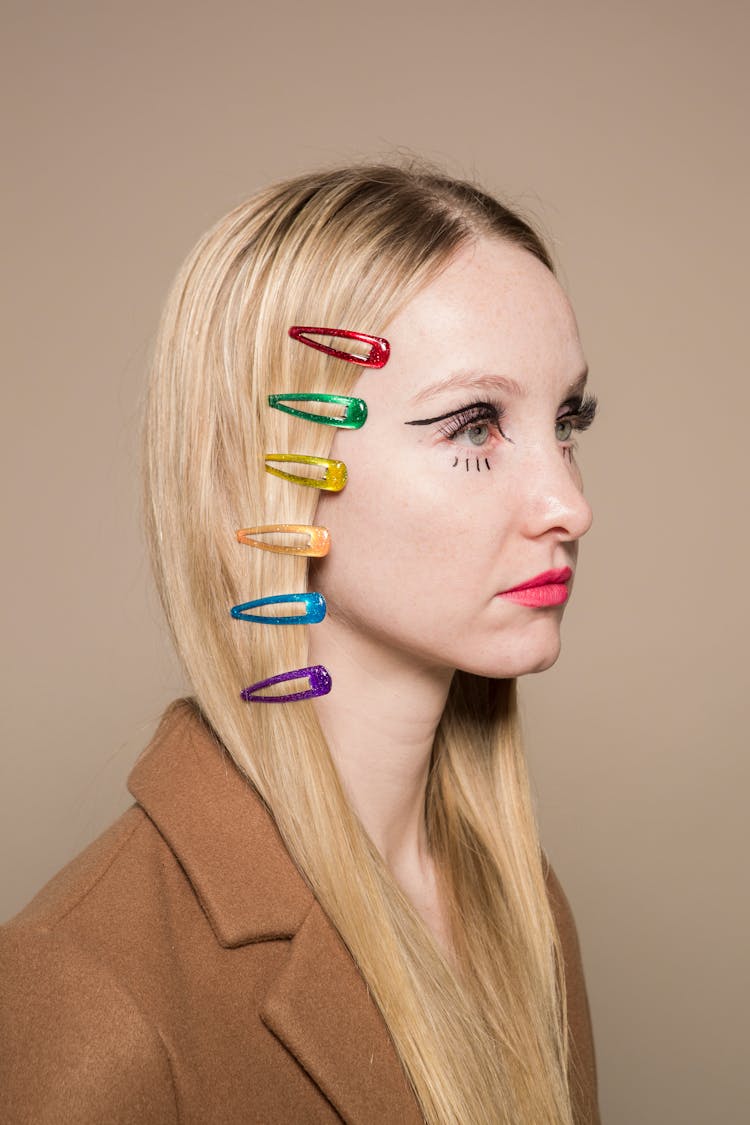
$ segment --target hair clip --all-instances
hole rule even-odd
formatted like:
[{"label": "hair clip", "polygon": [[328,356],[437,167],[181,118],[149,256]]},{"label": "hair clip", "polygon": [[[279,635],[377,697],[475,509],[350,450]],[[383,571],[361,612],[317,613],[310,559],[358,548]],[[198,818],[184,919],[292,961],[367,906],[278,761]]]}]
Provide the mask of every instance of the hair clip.
[{"label": "hair clip", "polygon": [[[291,337],[299,342],[323,352],[333,357],[364,366],[381,369],[387,363],[390,352],[389,342],[384,338],[354,331],[334,329],[322,327],[292,326],[288,330]],[[316,340],[310,339],[310,335],[355,340],[369,345],[370,351],[367,356],[334,348]]]},{"label": "hair clip", "polygon": [[[328,554],[330,543],[330,534],[327,528],[319,526],[288,524],[275,524],[236,530],[237,541],[242,544],[278,553],[298,556],[323,557]],[[271,542],[265,542],[255,537],[270,534],[307,535],[307,544],[300,546],[292,546]]]},{"label": "hair clip", "polygon": [[[343,489],[347,480],[347,470],[344,462],[316,456],[296,454],[268,454],[265,458],[265,468],[268,473],[297,484],[336,492]],[[272,467],[269,462],[294,463],[324,467],[324,475],[322,479],[289,473],[283,470]]]},{"label": "hair clip", "polygon": [[[268,596],[234,606],[230,610],[231,616],[236,619],[274,625],[315,624],[323,620],[326,614],[326,605],[325,598],[319,592]],[[305,612],[279,616],[248,613],[252,609],[283,603],[305,604]]]},{"label": "hair clip", "polygon": [[[332,682],[330,674],[323,665],[314,665],[284,673],[259,681],[242,690],[241,698],[247,702],[284,703],[318,697],[328,694],[331,690]],[[284,682],[298,678],[307,679],[309,687],[303,690],[283,695],[263,695],[257,693],[262,689]]]},{"label": "hair clip", "polygon": [[[271,407],[309,421],[350,429],[358,429],[362,427],[367,417],[367,407],[364,400],[342,395],[318,393],[295,393],[283,395],[273,394],[268,396],[268,402]],[[292,401],[328,403],[340,405],[345,408],[343,416],[336,416],[300,410],[284,404]]]}]

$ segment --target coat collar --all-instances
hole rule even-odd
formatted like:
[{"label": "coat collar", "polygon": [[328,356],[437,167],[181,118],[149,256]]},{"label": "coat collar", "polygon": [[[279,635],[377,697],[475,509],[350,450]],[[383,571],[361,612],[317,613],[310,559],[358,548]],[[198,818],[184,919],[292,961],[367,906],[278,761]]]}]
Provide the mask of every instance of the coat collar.
[{"label": "coat collar", "polygon": [[219,942],[227,949],[265,940],[290,939],[290,956],[271,982],[261,1006],[260,1018],[291,1053],[348,1123],[398,1121],[403,1125],[419,1125],[423,1120],[383,1021],[352,958],[288,854],[269,813],[256,791],[241,775],[191,702],[183,699],[169,708],[152,742],[131,773],[128,788],[169,845],[188,878]]},{"label": "coat collar", "polygon": [[313,896],[287,852],[272,819],[259,796],[240,773],[190,700],[179,700],[168,709],[148,749],[137,762],[128,780],[129,790],[164,837],[186,873],[221,945],[232,948],[252,942],[294,936],[312,906]]}]

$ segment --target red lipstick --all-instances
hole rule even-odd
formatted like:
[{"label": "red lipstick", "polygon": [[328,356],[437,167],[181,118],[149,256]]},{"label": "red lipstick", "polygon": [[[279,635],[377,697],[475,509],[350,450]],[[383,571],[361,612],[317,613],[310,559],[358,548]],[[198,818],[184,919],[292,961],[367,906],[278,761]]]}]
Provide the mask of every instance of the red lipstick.
[{"label": "red lipstick", "polygon": [[545,607],[563,604],[567,600],[569,592],[567,584],[573,573],[570,567],[565,567],[546,571],[508,590],[501,592],[498,596],[516,603],[533,607]]}]

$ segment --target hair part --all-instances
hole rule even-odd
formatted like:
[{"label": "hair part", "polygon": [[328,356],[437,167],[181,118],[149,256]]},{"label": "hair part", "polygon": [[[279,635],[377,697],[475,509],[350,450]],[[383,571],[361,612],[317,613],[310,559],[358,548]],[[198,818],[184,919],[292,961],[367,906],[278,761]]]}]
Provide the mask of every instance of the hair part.
[{"label": "hair part", "polygon": [[238,546],[235,528],[272,522],[313,523],[318,490],[291,487],[263,471],[268,452],[300,450],[322,457],[329,455],[333,431],[267,408],[267,394],[314,390],[347,394],[358,374],[351,364],[299,345],[287,336],[291,324],[321,324],[382,335],[397,312],[471,241],[485,236],[511,241],[553,269],[547,249],[528,223],[478,188],[421,168],[377,164],[304,175],[262,191],[227,215],[198,243],[177,277],[163,315],[154,356],[145,430],[145,487],[147,522],[157,582],[172,633],[204,717],[272,812],[286,846],[354,958],[383,1017],[426,1120],[434,1125],[525,1122],[571,1125],[564,982],[559,942],[546,891],[543,863],[519,734],[514,681],[493,681],[457,672],[436,737],[426,797],[428,836],[449,904],[457,964],[450,964],[389,871],[350,807],[311,703],[256,708],[239,700],[245,684],[307,663],[307,627],[264,629],[262,635],[230,619],[229,606],[263,594],[308,589],[308,560]]}]

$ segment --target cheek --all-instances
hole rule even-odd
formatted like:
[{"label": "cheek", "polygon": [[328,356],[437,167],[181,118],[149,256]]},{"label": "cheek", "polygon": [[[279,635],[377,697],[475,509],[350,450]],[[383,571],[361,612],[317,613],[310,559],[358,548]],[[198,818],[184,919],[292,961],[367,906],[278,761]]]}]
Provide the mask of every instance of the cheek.
[{"label": "cheek", "polygon": [[321,584],[328,588],[332,602],[363,597],[378,603],[400,604],[429,590],[431,598],[436,585],[444,588],[460,579],[473,555],[478,521],[471,505],[457,502],[456,489],[448,488],[443,478],[450,475],[450,468],[410,482],[407,474],[394,473],[388,465],[375,472],[351,472],[349,483],[341,494],[320,496],[316,520],[329,528],[331,535],[331,554],[315,569]]},{"label": "cheek", "polygon": [[520,573],[514,531],[516,524],[509,481],[462,477],[448,465],[412,477],[395,471],[393,462],[374,469],[352,464],[348,487],[340,494],[321,494],[315,520],[330,528],[332,541],[329,556],[311,565],[309,588],[325,594],[331,619],[348,630],[411,654],[482,675],[514,676],[548,667],[556,659],[559,646],[559,616],[531,619],[512,605],[497,605],[493,596]]}]

